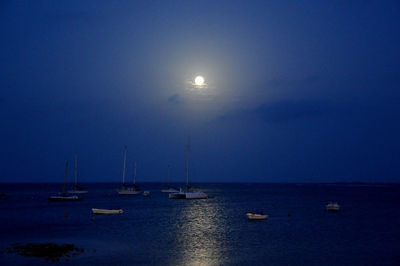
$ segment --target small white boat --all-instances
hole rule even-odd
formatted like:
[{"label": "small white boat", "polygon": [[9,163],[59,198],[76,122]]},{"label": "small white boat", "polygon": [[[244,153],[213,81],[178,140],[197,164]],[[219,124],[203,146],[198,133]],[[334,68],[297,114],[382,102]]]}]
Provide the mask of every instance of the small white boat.
[{"label": "small white boat", "polygon": [[149,197],[150,195],[150,191],[144,191],[143,194],[144,197]]},{"label": "small white boat", "polygon": [[123,210],[121,209],[100,209],[92,208],[92,213],[98,215],[107,215],[122,214],[123,212]]},{"label": "small white boat", "polygon": [[340,205],[336,202],[331,202],[327,204],[326,207],[326,211],[339,211],[340,209]]},{"label": "small white boat", "polygon": [[264,220],[268,218],[268,215],[265,215],[261,213],[246,213],[246,215],[249,221],[250,220]]}]

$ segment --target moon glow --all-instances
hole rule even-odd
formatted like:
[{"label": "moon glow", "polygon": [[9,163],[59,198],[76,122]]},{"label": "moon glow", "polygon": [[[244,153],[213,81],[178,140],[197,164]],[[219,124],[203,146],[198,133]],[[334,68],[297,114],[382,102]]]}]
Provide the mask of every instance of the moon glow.
[{"label": "moon glow", "polygon": [[197,76],[194,81],[195,83],[195,85],[200,86],[204,85],[204,81],[205,81],[203,77],[201,76]]}]

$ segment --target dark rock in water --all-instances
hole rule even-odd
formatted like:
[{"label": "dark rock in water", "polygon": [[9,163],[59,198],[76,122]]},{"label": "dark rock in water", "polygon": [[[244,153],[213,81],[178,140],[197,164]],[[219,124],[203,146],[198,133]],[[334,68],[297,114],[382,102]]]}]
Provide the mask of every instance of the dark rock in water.
[{"label": "dark rock in water", "polygon": [[72,244],[67,244],[59,245],[51,243],[38,244],[34,244],[30,243],[31,244],[22,245],[18,244],[14,244],[13,247],[8,249],[7,253],[11,254],[14,253],[26,257],[32,257],[41,258],[47,261],[56,262],[60,261],[64,256],[67,261],[70,257],[84,253],[84,248],[77,248]]}]

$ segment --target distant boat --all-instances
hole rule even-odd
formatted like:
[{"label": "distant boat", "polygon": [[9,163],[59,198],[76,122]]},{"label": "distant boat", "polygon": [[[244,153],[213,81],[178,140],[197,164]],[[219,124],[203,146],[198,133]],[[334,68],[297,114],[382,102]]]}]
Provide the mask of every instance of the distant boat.
[{"label": "distant boat", "polygon": [[133,184],[134,185],[130,186],[126,184],[125,185],[126,167],[126,162],[127,148],[125,145],[124,154],[124,158],[123,175],[122,188],[116,190],[119,195],[137,195],[141,193],[141,192],[140,188],[136,185],[136,161],[134,164]]},{"label": "distant boat", "polygon": [[167,187],[169,188],[161,190],[161,192],[166,193],[174,193],[179,192],[179,190],[170,186],[170,165],[168,165],[168,185]]},{"label": "distant boat", "polygon": [[70,195],[66,193],[59,193],[58,195],[52,196],[49,197],[48,200],[53,202],[62,201],[78,201],[82,200],[82,198],[77,196],[78,195]]},{"label": "distant boat", "polygon": [[263,214],[262,212],[257,212],[259,213],[246,213],[246,215],[249,221],[250,220],[264,220],[268,218],[268,215]]},{"label": "distant boat", "polygon": [[144,191],[143,194],[144,197],[149,197],[150,195],[150,191]]},{"label": "distant boat", "polygon": [[121,209],[100,209],[92,208],[92,213],[98,215],[105,215],[122,214],[123,212],[123,210]]},{"label": "distant boat", "polygon": [[186,190],[187,191],[183,192],[181,188],[179,192],[169,194],[169,198],[172,199],[204,199],[209,198],[207,194],[201,191],[193,191],[189,185],[189,169],[190,149],[190,138],[188,138],[188,140],[186,150]]},{"label": "distant boat", "polygon": [[75,153],[75,183],[73,189],[69,190],[68,189],[68,193],[73,194],[84,194],[88,193],[88,190],[86,188],[78,186],[77,181],[78,177],[77,179],[77,153]]},{"label": "distant boat", "polygon": [[64,180],[64,185],[61,192],[59,194],[52,196],[51,196],[47,199],[50,201],[78,201],[83,199],[77,196],[66,193],[65,192],[66,187],[66,183],[68,168],[68,161],[66,161],[65,171]]},{"label": "distant boat", "polygon": [[336,202],[331,202],[327,204],[326,207],[326,211],[336,211],[336,212],[340,210],[340,205]]}]

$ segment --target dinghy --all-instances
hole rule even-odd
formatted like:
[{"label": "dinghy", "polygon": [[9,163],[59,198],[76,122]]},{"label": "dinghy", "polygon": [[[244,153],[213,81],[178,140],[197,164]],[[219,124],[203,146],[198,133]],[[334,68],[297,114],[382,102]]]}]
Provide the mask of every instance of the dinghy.
[{"label": "dinghy", "polygon": [[340,205],[336,202],[331,202],[327,204],[326,207],[326,211],[331,211],[336,212],[340,210]]},{"label": "dinghy", "polygon": [[98,215],[107,215],[122,214],[123,212],[123,210],[121,209],[102,209],[92,208],[92,213]]},{"label": "dinghy", "polygon": [[268,218],[268,215],[264,215],[263,213],[246,213],[246,215],[249,221],[250,220],[264,220]]}]

